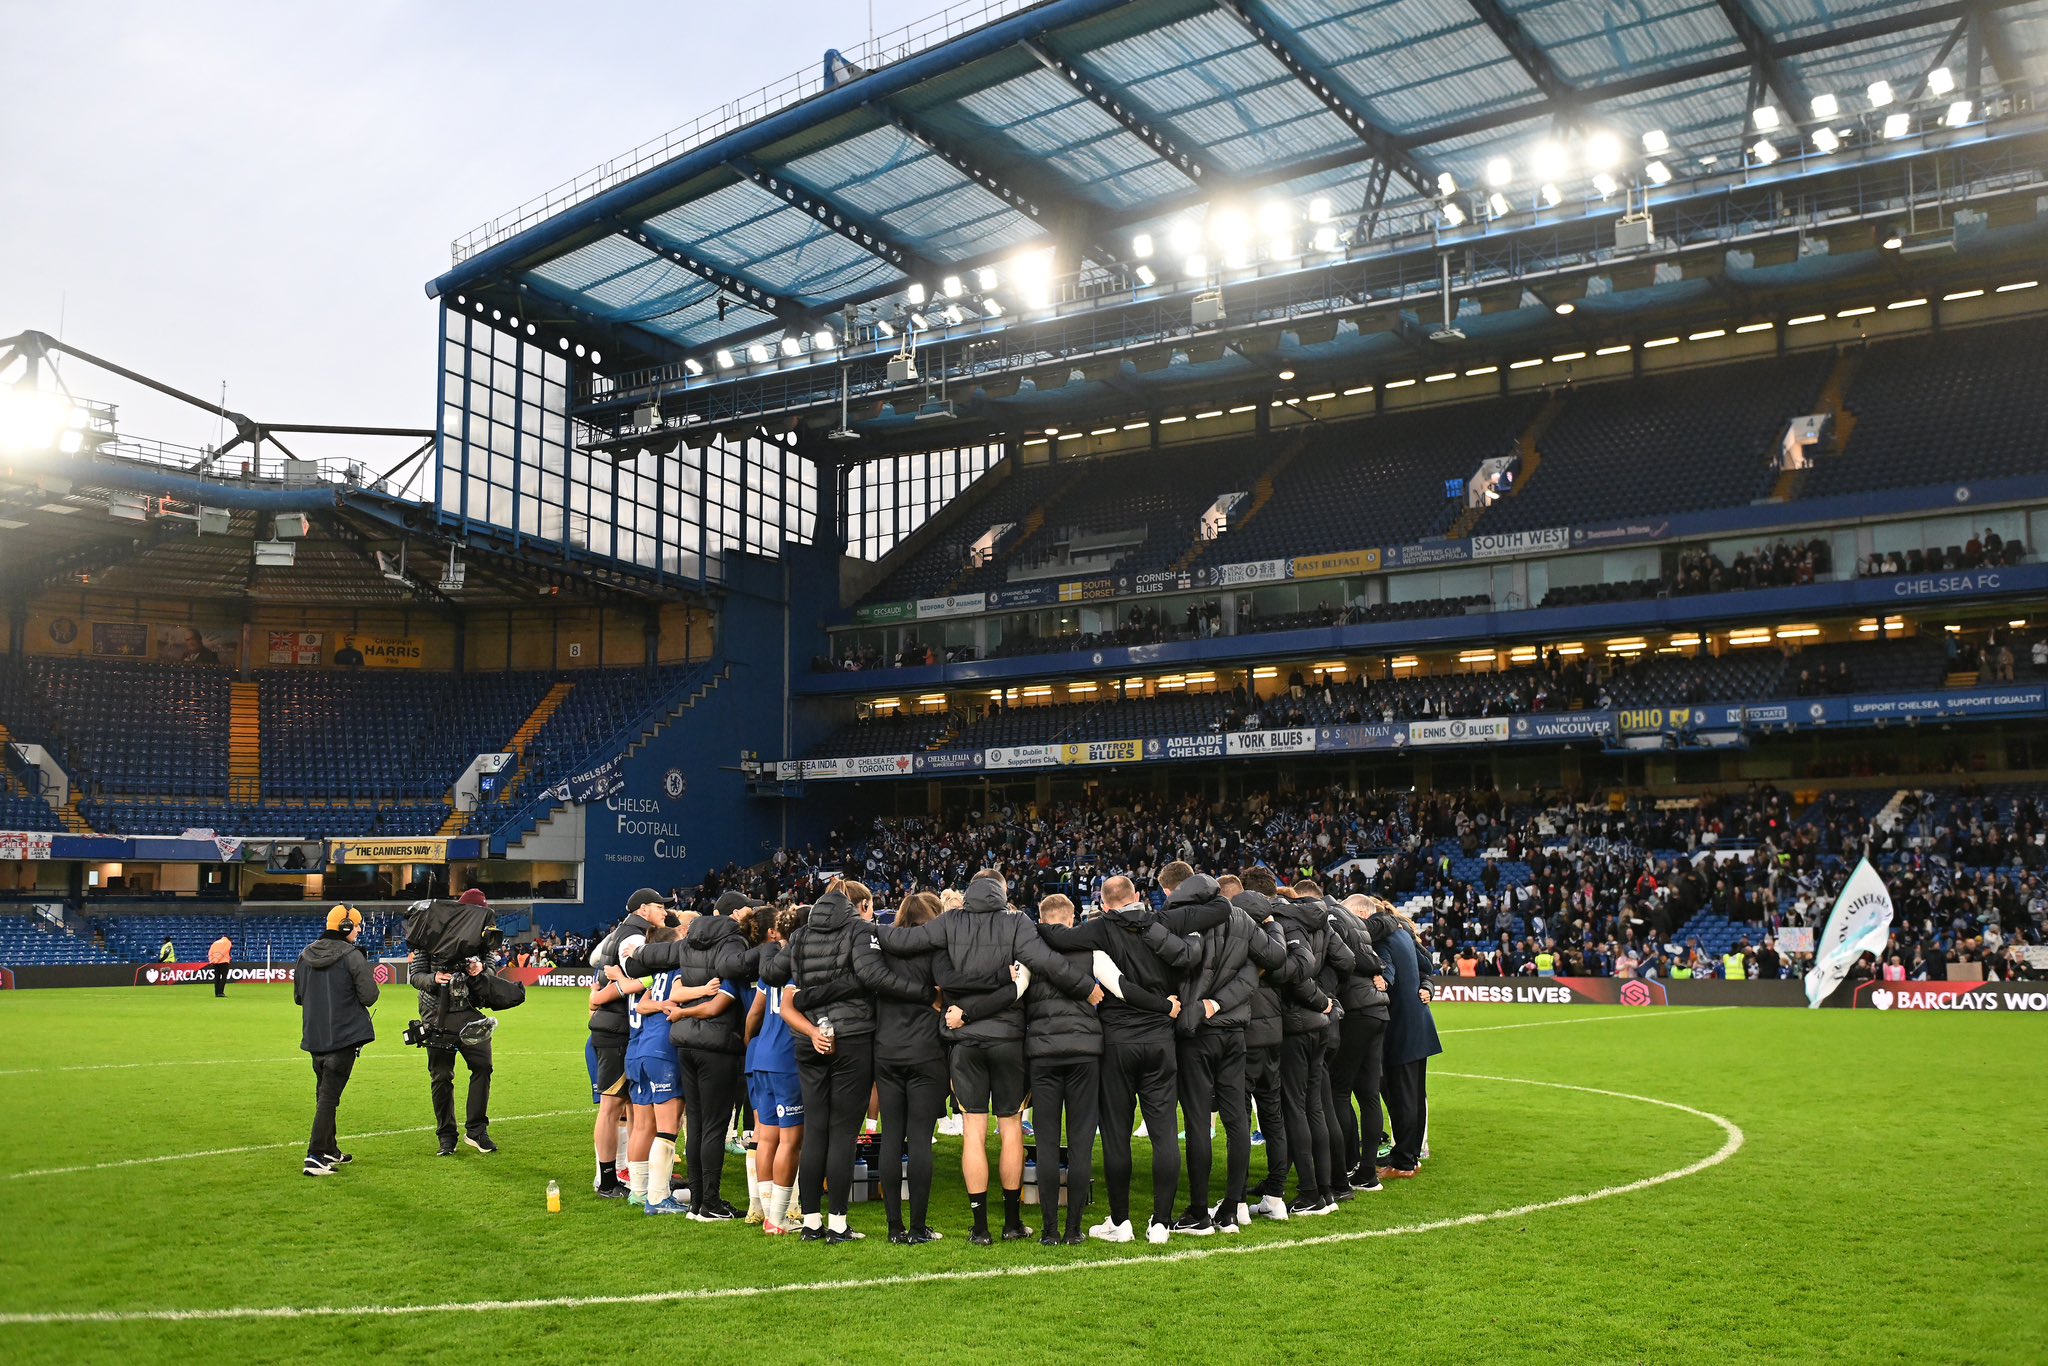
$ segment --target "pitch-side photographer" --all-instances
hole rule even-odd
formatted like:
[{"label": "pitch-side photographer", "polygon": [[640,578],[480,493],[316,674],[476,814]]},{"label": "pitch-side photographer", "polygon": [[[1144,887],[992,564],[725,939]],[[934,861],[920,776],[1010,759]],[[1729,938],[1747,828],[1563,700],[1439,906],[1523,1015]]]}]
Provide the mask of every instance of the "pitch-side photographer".
[{"label": "pitch-side photographer", "polygon": [[[457,1132],[453,1101],[455,1060],[459,1052],[469,1072],[463,1141],[486,1155],[498,1150],[488,1131],[489,1096],[493,1063],[489,1034],[471,1029],[475,1042],[460,1038],[449,1044],[430,1043],[426,1049],[440,1156],[448,1157],[456,1154]],[[485,1018],[472,996],[476,983],[489,969],[479,958],[468,958],[458,968],[469,980],[470,989],[461,992],[459,1005],[453,1001],[443,1008],[444,990],[456,984],[455,970],[437,969],[427,954],[415,949],[408,957],[408,979],[419,992],[422,1019],[434,1022],[443,1039],[463,1033],[464,1027],[480,1024]],[[472,887],[457,899],[461,905],[488,907],[483,891]]]},{"label": "pitch-side photographer", "polygon": [[302,1008],[302,1049],[310,1055],[316,1082],[316,1110],[304,1167],[306,1177],[327,1176],[354,1159],[340,1151],[336,1129],[338,1107],[360,1049],[375,1040],[375,1030],[367,1008],[376,1002],[380,992],[369,962],[357,943],[363,922],[356,908],[338,905],[329,910],[324,934],[300,954],[294,973],[294,999]]}]

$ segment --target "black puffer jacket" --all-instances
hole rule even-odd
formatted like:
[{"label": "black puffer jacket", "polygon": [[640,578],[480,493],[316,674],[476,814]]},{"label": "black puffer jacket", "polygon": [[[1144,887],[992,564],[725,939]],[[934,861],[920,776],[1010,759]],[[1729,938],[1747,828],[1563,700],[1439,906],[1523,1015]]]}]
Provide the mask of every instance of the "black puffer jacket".
[{"label": "black puffer jacket", "polygon": [[[1048,979],[1049,985],[1073,995],[1085,996],[1092,987],[1092,977],[1077,977],[1073,968],[1041,940],[1031,920],[1009,911],[1005,890],[990,878],[970,882],[961,908],[914,927],[883,927],[878,938],[883,950],[894,957],[933,953],[933,976],[949,999],[979,997],[1011,983],[1009,964],[1018,960]],[[1024,1038],[1024,1010],[1014,999],[1008,1007],[952,1033],[953,1043],[1012,1043]]]},{"label": "black puffer jacket", "polygon": [[[1102,1026],[1095,1007],[1088,1005],[1085,996],[1078,999],[1035,976],[1023,997],[1026,1017],[1025,1048],[1027,1058],[1061,1059],[1099,1056],[1103,1049]],[[1076,975],[1093,984],[1092,953],[1073,949],[1061,955]]]},{"label": "black puffer jacket", "polygon": [[1330,934],[1321,900],[1274,898],[1273,913],[1286,942],[1289,958],[1289,981],[1282,993],[1282,1023],[1284,1035],[1318,1034],[1330,1027],[1329,1009],[1332,1003],[1320,983],[1325,971]]},{"label": "black puffer jacket", "polygon": [[717,1015],[703,1018],[685,1017],[671,1023],[671,1040],[675,1047],[720,1053],[741,1053],[744,1049],[744,1006],[752,971],[752,952],[738,923],[727,917],[707,914],[692,921],[681,940],[642,945],[624,968],[630,976],[644,977],[654,972],[669,971],[683,986],[696,987],[717,979],[732,1002]]},{"label": "black puffer jacket", "polygon": [[[937,996],[933,954],[901,959],[877,952],[856,958],[856,975],[875,990],[877,1019],[875,1057],[878,1062],[905,1065],[944,1061],[945,1053],[941,1016],[934,1007]],[[799,996],[800,1007],[806,998]]]},{"label": "black puffer jacket", "polygon": [[[822,1017],[829,1018],[840,1038],[872,1035],[876,1029],[875,1002],[860,978],[856,963],[857,952],[871,947],[876,927],[858,918],[846,896],[836,891],[821,896],[814,904],[807,923],[793,935],[788,950],[791,980],[798,989],[797,1008],[815,1023]],[[825,1007],[820,996],[806,1000],[803,992],[835,987],[844,994]]]},{"label": "black puffer jacket", "polygon": [[[1233,904],[1222,926],[1201,935],[1201,961],[1184,977],[1181,995],[1185,1005],[1176,1027],[1182,1037],[1191,1037],[1201,1028],[1245,1030],[1250,1024],[1261,969],[1279,969],[1286,963],[1286,946],[1278,933],[1259,923],[1251,914]],[[1210,1018],[1198,1005],[1206,999],[1216,1001],[1219,1010]]]},{"label": "black puffer jacket", "polygon": [[377,1002],[380,990],[365,953],[342,933],[326,931],[301,953],[293,975],[294,999],[302,1008],[302,1050],[316,1054],[360,1048],[375,1040],[375,1030],[367,1008]]},{"label": "black puffer jacket", "polygon": [[[1282,952],[1279,967],[1260,969],[1250,1000],[1245,1038],[1246,1049],[1280,1046],[1283,1038],[1283,998],[1288,986],[1292,967],[1279,926],[1259,923],[1260,930],[1279,943]],[[1263,922],[1273,914],[1273,900],[1261,893],[1247,889],[1232,899],[1233,906],[1256,922]]]},{"label": "black puffer jacket", "polygon": [[[1199,960],[1199,946],[1186,937],[1215,929],[1229,916],[1230,904],[1219,897],[1212,900],[1189,900],[1154,911],[1141,904],[1109,912],[1076,927],[1041,927],[1047,944],[1064,952],[1075,950],[1102,951],[1115,965],[1123,979],[1124,999],[1110,994],[1101,1004],[1100,1015],[1106,1039],[1172,1041],[1173,1021],[1145,998],[1161,999],[1179,992],[1182,975]],[[1183,1000],[1183,1013],[1194,1006]]]},{"label": "black puffer jacket", "polygon": [[1388,995],[1373,984],[1374,977],[1384,977],[1384,965],[1372,945],[1364,923],[1341,902],[1329,901],[1327,920],[1334,936],[1346,946],[1354,960],[1352,971],[1341,984],[1339,1000],[1346,1012],[1356,1011],[1384,1020],[1388,1018]]}]

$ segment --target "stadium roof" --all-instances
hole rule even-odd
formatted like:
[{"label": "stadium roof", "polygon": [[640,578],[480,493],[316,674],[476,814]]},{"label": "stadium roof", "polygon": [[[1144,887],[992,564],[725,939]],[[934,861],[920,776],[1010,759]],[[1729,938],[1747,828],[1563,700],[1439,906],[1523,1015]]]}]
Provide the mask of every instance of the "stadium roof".
[{"label": "stadium roof", "polygon": [[[964,275],[962,295],[1002,297],[972,279],[979,265],[1013,273],[1033,252],[1056,252],[1025,268],[1083,280],[1140,264],[1143,232],[1162,253],[1177,227],[1216,255],[1218,205],[1287,203],[1284,229],[1312,237],[1322,213],[1352,247],[1394,223],[1441,223],[1445,199],[1479,209],[1493,188],[1538,212],[1550,183],[1570,202],[1591,197],[1596,163],[1617,153],[1623,180],[1658,159],[1681,177],[1745,163],[1763,105],[1778,114],[1775,157],[1820,156],[1809,135],[1830,126],[1874,144],[1885,112],[1869,96],[1874,81],[1935,128],[1949,102],[2021,88],[2048,62],[2048,1],[1639,0],[1625,7],[1563,0],[998,0],[957,8],[743,101],[547,194],[455,243],[456,266],[427,288],[447,302],[469,292],[574,330],[611,371],[689,358],[720,379],[715,354],[782,333],[782,354],[829,345],[911,308],[911,291]],[[1496,157],[1510,162],[1507,183],[1488,182]],[[1544,167],[1550,138],[1568,164]]]}]

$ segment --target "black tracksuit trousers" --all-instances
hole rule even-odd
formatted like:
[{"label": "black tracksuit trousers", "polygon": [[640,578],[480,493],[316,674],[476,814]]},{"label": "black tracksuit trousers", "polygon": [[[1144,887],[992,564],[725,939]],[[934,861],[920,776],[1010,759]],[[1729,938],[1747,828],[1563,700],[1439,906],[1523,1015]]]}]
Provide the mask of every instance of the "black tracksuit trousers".
[{"label": "black tracksuit trousers", "polygon": [[1322,1033],[1287,1035],[1282,1046],[1283,1107],[1286,1112],[1290,1152],[1297,1175],[1297,1200],[1313,1200],[1331,1187],[1328,1115],[1325,1106],[1325,1041]]},{"label": "black tracksuit trousers", "polygon": [[1205,1028],[1177,1044],[1180,1101],[1186,1124],[1186,1161],[1192,1210],[1203,1214],[1214,1208],[1210,1199],[1213,1168],[1212,1113],[1222,1114],[1226,1141],[1226,1202],[1233,1206],[1242,1200],[1248,1174],[1250,1141],[1243,1030]]},{"label": "black tracksuit trousers", "polygon": [[677,1048],[679,1086],[685,1101],[687,1128],[685,1168],[693,1207],[700,1210],[719,1200],[725,1159],[725,1139],[743,1084],[743,1055],[690,1048]]},{"label": "black tracksuit trousers", "polygon": [[839,1036],[834,1053],[821,1056],[800,1039],[795,1050],[805,1115],[804,1136],[799,1168],[799,1190],[803,1209],[808,1213],[822,1210],[825,1189],[830,1188],[830,1214],[843,1216],[847,1211],[851,1193],[856,1141],[867,1110],[874,1075],[873,1037]]},{"label": "black tracksuit trousers", "polygon": [[308,1156],[330,1156],[338,1154],[337,1119],[338,1107],[360,1050],[349,1048],[340,1050],[309,1055],[316,1080],[316,1112],[309,1140]]},{"label": "black tracksuit trousers", "polygon": [[1093,1176],[1093,1153],[1100,1111],[1101,1059],[1093,1056],[1035,1058],[1029,1061],[1030,1100],[1033,1107],[1037,1174],[1043,1228],[1050,1230],[1056,1224],[1060,1195],[1060,1151],[1064,1143],[1067,1163],[1067,1210],[1064,1229],[1069,1236],[1081,1232]]},{"label": "black tracksuit trousers", "polygon": [[1169,1225],[1174,1221],[1173,1206],[1179,1183],[1181,1161],[1177,1117],[1178,1086],[1175,1047],[1170,1035],[1155,1038],[1105,1040],[1101,1079],[1104,1172],[1111,1220],[1120,1224],[1131,1217],[1132,1127],[1133,1111],[1141,1109],[1152,1145],[1153,1202],[1150,1218]]},{"label": "black tracksuit trousers", "polygon": [[1330,1072],[1333,1113],[1342,1137],[1342,1163],[1338,1175],[1376,1164],[1381,1130],[1380,1090],[1382,1046],[1387,1020],[1355,1011],[1342,1020],[1339,1046],[1332,1058]]},{"label": "black tracksuit trousers", "polygon": [[[486,1039],[478,1044],[459,1043],[453,1048],[428,1047],[427,1053],[430,1088],[438,1138],[445,1144],[452,1144],[457,1136],[454,1103],[454,1077],[458,1052],[469,1071],[463,1131],[473,1138],[487,1134],[489,1101],[493,1066],[492,1042]],[[467,1014],[443,1016],[443,1028],[453,1033],[481,1015],[472,1012]]]},{"label": "black tracksuit trousers", "polygon": [[910,1214],[908,1228],[926,1227],[934,1170],[932,1138],[937,1120],[943,1115],[950,1084],[946,1062],[943,1057],[920,1062],[877,1062],[874,1081],[880,1097],[880,1127],[877,1178],[881,1185],[890,1232],[906,1229],[902,1208],[902,1183],[897,1174],[907,1161]]},{"label": "black tracksuit trousers", "polygon": [[1283,1195],[1286,1174],[1290,1164],[1290,1150],[1281,1083],[1281,1044],[1248,1047],[1246,1054],[1247,1088],[1256,1104],[1258,1123],[1264,1138],[1267,1157],[1266,1176],[1261,1185],[1245,1198]]}]

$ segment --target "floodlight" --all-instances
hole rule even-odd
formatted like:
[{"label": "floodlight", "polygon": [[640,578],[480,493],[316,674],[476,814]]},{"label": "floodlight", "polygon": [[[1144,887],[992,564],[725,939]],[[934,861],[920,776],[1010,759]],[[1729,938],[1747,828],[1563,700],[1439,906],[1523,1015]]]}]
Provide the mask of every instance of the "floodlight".
[{"label": "floodlight", "polygon": [[994,290],[999,285],[999,275],[996,269],[990,266],[985,266],[977,269],[975,275],[977,286],[983,293]]},{"label": "floodlight", "polygon": [[1888,81],[1880,79],[1873,82],[1867,87],[1866,98],[1873,109],[1883,108],[1893,103],[1894,91]]},{"label": "floodlight", "polygon": [[1750,149],[1751,157],[1761,165],[1768,165],[1779,159],[1780,154],[1777,148],[1767,139],[1759,139]]},{"label": "floodlight", "polygon": [[914,281],[909,284],[906,292],[906,296],[909,303],[914,306],[921,305],[927,301],[927,291],[925,285],[920,282]]},{"label": "floodlight", "polygon": [[1259,230],[1268,236],[1277,236],[1291,228],[1295,218],[1291,206],[1282,201],[1267,201],[1260,206],[1257,218]]},{"label": "floodlight", "polygon": [[1310,222],[1320,224],[1328,222],[1332,216],[1332,205],[1330,199],[1325,196],[1318,196],[1311,199],[1308,212]]},{"label": "floodlight", "polygon": [[83,432],[67,429],[58,437],[58,450],[64,454],[76,454],[82,449],[84,442]]},{"label": "floodlight", "polygon": [[1642,144],[1645,152],[1654,155],[1660,155],[1668,151],[1670,146],[1668,137],[1662,129],[1651,129],[1642,134]]},{"label": "floodlight", "polygon": [[1248,246],[1242,242],[1228,246],[1225,251],[1224,263],[1227,268],[1242,269],[1250,264],[1250,251]]},{"label": "floodlight", "polygon": [[1811,136],[1813,144],[1818,151],[1824,154],[1836,152],[1840,145],[1840,138],[1833,129],[1824,127],[1815,130]]},{"label": "floodlight", "polygon": [[914,330],[930,330],[931,324],[928,318],[924,313],[913,310],[909,316],[909,320]]},{"label": "floodlight", "polygon": [[705,368],[701,361],[691,358],[686,358],[684,362],[685,372],[692,377],[702,376]]},{"label": "floodlight", "polygon": [[1646,164],[1644,169],[1646,177],[1653,183],[1660,186],[1669,183],[1672,178],[1672,174],[1668,166],[1662,160],[1652,160]]},{"label": "floodlight", "polygon": [[1588,138],[1585,147],[1586,164],[1595,171],[1608,171],[1619,165],[1622,155],[1619,139],[1612,132],[1600,131]]},{"label": "floodlight", "polygon": [[1969,121],[1973,110],[1973,103],[1966,99],[1953,102],[1949,106],[1944,121],[1947,126],[1953,128],[1961,127]]},{"label": "floodlight", "polygon": [[895,329],[891,323],[885,319],[877,321],[875,325],[879,338],[888,339],[895,337]]},{"label": "floodlight", "polygon": [[1454,228],[1463,225],[1466,220],[1466,214],[1460,206],[1453,202],[1447,202],[1442,207],[1442,216],[1445,223],[1449,226]]},{"label": "floodlight", "polygon": [[828,327],[817,331],[812,337],[813,350],[827,351],[837,348],[837,337]]},{"label": "floodlight", "polygon": [[1298,255],[1295,238],[1290,234],[1284,234],[1273,239],[1269,245],[1269,255],[1275,259],[1289,259]]},{"label": "floodlight", "polygon": [[728,369],[733,368],[736,362],[733,353],[728,349],[722,348],[716,351],[714,358],[715,362],[720,369]]},{"label": "floodlight", "polygon": [[1296,376],[1296,372],[1290,368],[1280,370],[1277,375],[1278,379],[1283,382],[1292,381]]},{"label": "floodlight", "polygon": [[1507,216],[1511,210],[1508,200],[1498,190],[1489,195],[1487,202],[1491,217],[1498,219]]},{"label": "floodlight", "polygon": [[1448,199],[1456,193],[1457,187],[1455,179],[1451,173],[1447,171],[1439,173],[1436,179],[1436,185],[1439,196]]},{"label": "floodlight", "polygon": [[1554,310],[1559,316],[1571,316],[1576,310],[1576,305],[1569,301],[1557,303]]},{"label": "floodlight", "polygon": [[1592,180],[1593,185],[1603,200],[1610,197],[1618,187],[1618,183],[1612,175],[1603,171],[1595,175]]},{"label": "floodlight", "polygon": [[1317,229],[1313,236],[1312,245],[1316,251],[1326,253],[1337,251],[1339,244],[1338,230],[1334,226],[1326,225]]},{"label": "floodlight", "polygon": [[1132,238],[1132,252],[1134,257],[1141,260],[1149,258],[1153,255],[1154,249],[1153,239],[1149,233],[1139,233]]},{"label": "floodlight", "polygon": [[1199,278],[1208,275],[1209,264],[1206,256],[1198,253],[1189,255],[1185,260],[1183,270],[1183,276],[1187,278]]},{"label": "floodlight", "polygon": [[1839,100],[1833,93],[1822,93],[1813,97],[1811,101],[1812,114],[1816,119],[1829,120],[1835,118],[1840,110]]},{"label": "floodlight", "polygon": [[1927,78],[1927,85],[1930,93],[1939,96],[1949,94],[1954,88],[1954,77],[1947,67],[1939,66],[1930,71]]},{"label": "floodlight", "polygon": [[1136,269],[1134,274],[1140,285],[1149,286],[1156,282],[1156,274],[1149,265],[1141,264]]},{"label": "floodlight", "polygon": [[1756,129],[1761,132],[1769,132],[1777,129],[1781,122],[1781,115],[1775,107],[1770,105],[1764,105],[1754,109],[1753,118]]},{"label": "floodlight", "polygon": [[1907,136],[1911,130],[1911,114],[1902,111],[1887,115],[1883,124],[1883,136],[1889,140],[1896,140]]},{"label": "floodlight", "polygon": [[1497,156],[1488,160],[1484,169],[1485,183],[1490,187],[1498,189],[1504,187],[1511,182],[1513,175],[1513,165],[1507,157]]},{"label": "floodlight", "polygon": [[1240,210],[1226,208],[1215,211],[1210,216],[1208,224],[1209,235],[1216,243],[1226,245],[1242,242],[1249,236],[1250,228],[1245,216]]},{"label": "floodlight", "polygon": [[960,277],[956,275],[950,275],[943,278],[939,296],[947,298],[958,297],[963,291],[963,286]]},{"label": "floodlight", "polygon": [[1884,250],[1895,251],[1900,250],[1903,245],[1903,236],[1896,226],[1887,226],[1884,231],[1884,236],[1881,244]]},{"label": "floodlight", "polygon": [[964,323],[966,314],[957,302],[948,305],[945,311],[945,316],[950,324],[957,325]]},{"label": "floodlight", "polygon": [[764,345],[759,343],[749,344],[746,354],[750,362],[758,364],[767,362],[770,358],[769,349]]},{"label": "floodlight", "polygon": [[1169,233],[1169,243],[1173,251],[1178,255],[1186,257],[1194,254],[1201,243],[1201,231],[1192,221],[1182,220],[1173,225]]},{"label": "floodlight", "polygon": [[780,342],[781,353],[786,357],[797,357],[801,351],[801,345],[795,336],[785,335]]},{"label": "floodlight", "polygon": [[1547,182],[1540,187],[1539,193],[1543,203],[1547,206],[1554,207],[1561,201],[1561,191],[1556,184]]},{"label": "floodlight", "polygon": [[1537,147],[1533,155],[1532,163],[1535,174],[1542,180],[1554,180],[1568,168],[1569,158],[1566,149],[1556,142],[1544,142]]},{"label": "floodlight", "polygon": [[985,316],[992,319],[1002,316],[1003,308],[999,300],[992,297],[984,300],[982,305]]}]

